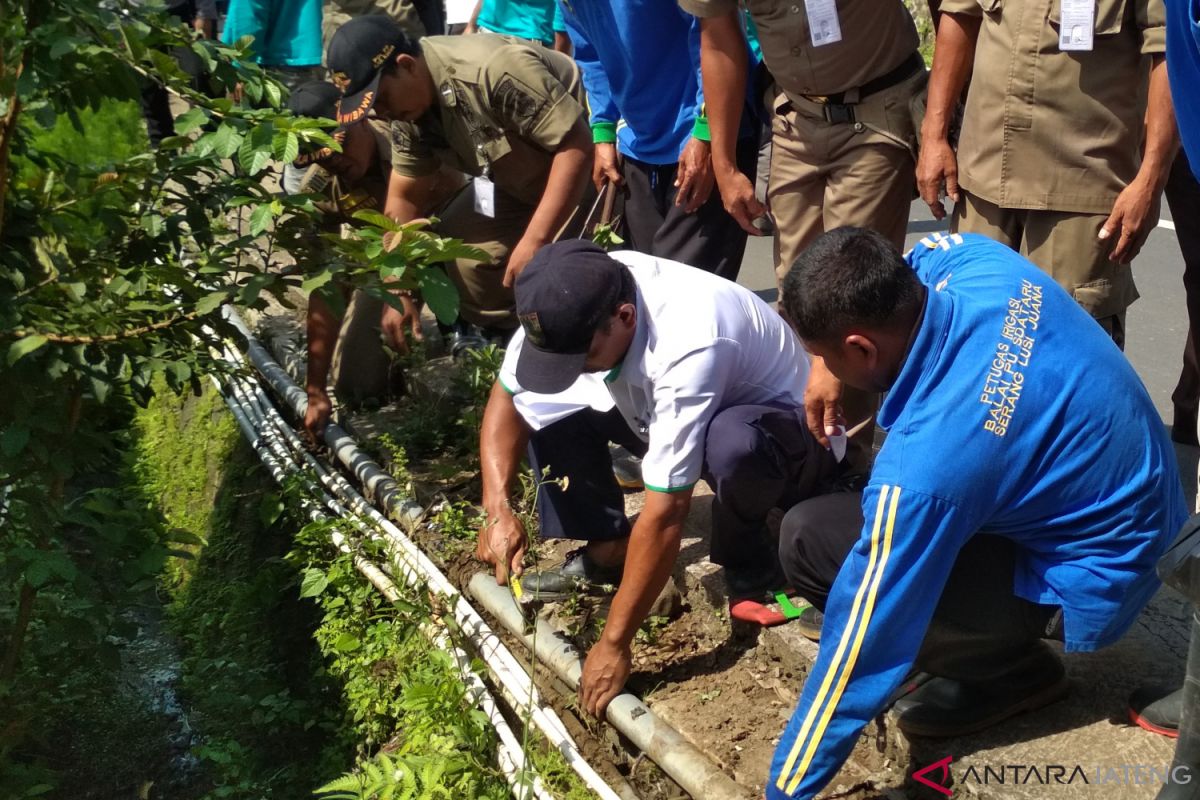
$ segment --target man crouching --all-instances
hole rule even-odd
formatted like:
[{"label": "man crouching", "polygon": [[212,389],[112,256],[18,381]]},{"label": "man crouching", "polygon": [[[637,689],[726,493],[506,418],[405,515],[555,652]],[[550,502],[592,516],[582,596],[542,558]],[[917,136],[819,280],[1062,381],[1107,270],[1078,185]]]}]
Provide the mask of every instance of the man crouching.
[{"label": "man crouching", "polygon": [[[807,430],[803,401],[809,363],[795,336],[774,310],[746,289],[724,279],[678,263],[633,252],[608,253],[585,241],[567,241],[541,248],[515,283],[519,324],[486,408],[481,434],[483,504],[488,517],[479,539],[477,557],[495,566],[498,582],[520,573],[528,536],[510,507],[511,489],[526,451],[535,475],[569,479],[568,489],[544,485],[538,500],[542,536],[587,540],[561,567],[526,576],[524,590],[546,598],[562,597],[576,588],[619,583],[603,632],[586,659],[580,690],[585,709],[600,717],[630,673],[630,643],[672,571],[695,484],[703,477],[713,490],[711,560],[722,566],[734,613],[740,600],[754,604],[784,586],[765,519],[773,507],[786,507],[836,484],[842,468]],[[641,456],[646,506],[631,527],[608,452],[612,441]],[[768,625],[784,618],[768,615],[760,620]]]}]

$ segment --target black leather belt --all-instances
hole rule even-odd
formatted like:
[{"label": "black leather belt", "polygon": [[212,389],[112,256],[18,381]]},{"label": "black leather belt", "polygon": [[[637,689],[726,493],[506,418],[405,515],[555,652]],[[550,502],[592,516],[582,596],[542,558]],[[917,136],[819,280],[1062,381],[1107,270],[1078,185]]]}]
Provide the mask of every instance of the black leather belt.
[{"label": "black leather belt", "polygon": [[[896,67],[858,87],[857,92],[859,101],[871,95],[890,88],[910,78],[925,68],[924,60],[919,52],[914,52]],[[846,91],[825,96],[804,95],[805,99],[822,106],[826,120],[832,123],[855,123],[854,103],[845,103]]]}]

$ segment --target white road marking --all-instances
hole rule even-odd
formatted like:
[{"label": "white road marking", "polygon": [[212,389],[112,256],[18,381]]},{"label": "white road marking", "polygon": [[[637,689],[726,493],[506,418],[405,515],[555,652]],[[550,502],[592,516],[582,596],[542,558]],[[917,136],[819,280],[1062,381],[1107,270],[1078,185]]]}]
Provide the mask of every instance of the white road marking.
[{"label": "white road marking", "polygon": [[1158,227],[1165,228],[1174,231],[1176,230],[1174,222],[1171,220],[1164,219],[1160,219],[1158,223]]}]

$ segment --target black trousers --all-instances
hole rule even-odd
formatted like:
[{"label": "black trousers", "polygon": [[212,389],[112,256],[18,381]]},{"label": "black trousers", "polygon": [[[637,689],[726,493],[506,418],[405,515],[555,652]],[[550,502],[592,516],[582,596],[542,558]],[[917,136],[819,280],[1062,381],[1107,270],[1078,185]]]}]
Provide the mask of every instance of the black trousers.
[{"label": "black trousers", "polygon": [[[630,248],[651,255],[681,262],[732,280],[737,279],[744,253],[747,234],[724,209],[719,192],[715,186],[707,202],[690,215],[674,204],[677,191],[674,185],[678,164],[652,165],[625,157],[622,170],[628,194],[625,200],[624,217]],[[736,155],[738,169],[754,183],[758,154],[758,138],[751,136],[738,140]]]},{"label": "black trousers", "polygon": [[[163,85],[150,79],[143,79],[140,100],[151,146],[157,147],[162,140],[175,135],[174,119],[170,111],[169,94]],[[203,94],[212,95],[211,87],[203,60],[189,48],[172,48],[171,55],[190,78],[191,88]],[[167,12],[189,27],[196,18],[195,4],[189,0],[168,3]]]},{"label": "black trousers", "polygon": [[[1031,603],[1013,593],[1016,546],[1010,539],[978,533],[960,551],[942,594],[916,660],[917,667],[932,674],[967,682],[980,682],[1000,677],[1020,667],[1030,656],[1042,654],[1035,646],[1040,639],[1063,640],[1062,613],[1059,607]],[[824,611],[832,584],[855,542],[860,538],[863,522],[860,492],[842,492],[814,498],[796,505],[785,515],[780,532],[780,562],[791,586],[815,607]]]},{"label": "black trousers", "polygon": [[1182,148],[1174,161],[1165,192],[1167,201],[1176,224],[1176,233],[1184,261],[1183,281],[1189,324],[1180,376],[1172,396],[1176,422],[1185,424],[1189,421],[1194,424],[1200,402],[1200,228],[1195,224],[1200,217],[1200,184],[1191,167]]},{"label": "black trousers", "polygon": [[[776,567],[775,544],[766,527],[766,517],[773,507],[786,508],[835,485],[841,470],[830,453],[819,445],[806,427],[803,409],[768,406],[736,406],[721,410],[711,421],[705,439],[704,477],[713,490],[711,561],[737,572],[771,574]],[[529,447],[530,464],[538,476],[547,467],[551,478],[570,478],[566,492],[555,486],[543,486],[538,501],[542,536],[601,541],[627,537],[632,529],[625,515],[623,495],[613,475],[608,442],[618,443],[640,457],[647,449],[615,409],[607,413],[582,410],[533,434]]]}]

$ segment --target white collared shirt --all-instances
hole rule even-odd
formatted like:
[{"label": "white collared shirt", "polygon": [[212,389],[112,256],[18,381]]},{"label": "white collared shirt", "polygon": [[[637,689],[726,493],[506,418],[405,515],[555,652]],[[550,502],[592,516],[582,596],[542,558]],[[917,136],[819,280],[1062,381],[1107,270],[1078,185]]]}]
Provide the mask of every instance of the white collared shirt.
[{"label": "white collared shirt", "polygon": [[519,413],[535,431],[584,408],[606,411],[616,407],[636,434],[649,444],[641,468],[646,489],[668,492],[690,489],[701,477],[704,461],[704,445],[709,423],[721,409],[743,405],[801,406],[810,364],[798,339],[776,311],[743,286],[683,264],[632,251],[617,251],[609,255],[629,267],[637,288],[637,329],[623,363],[608,374],[586,373],[565,391],[550,396],[522,390],[516,377],[516,365],[525,335],[520,328],[511,340],[500,373],[501,384],[512,394]]}]

